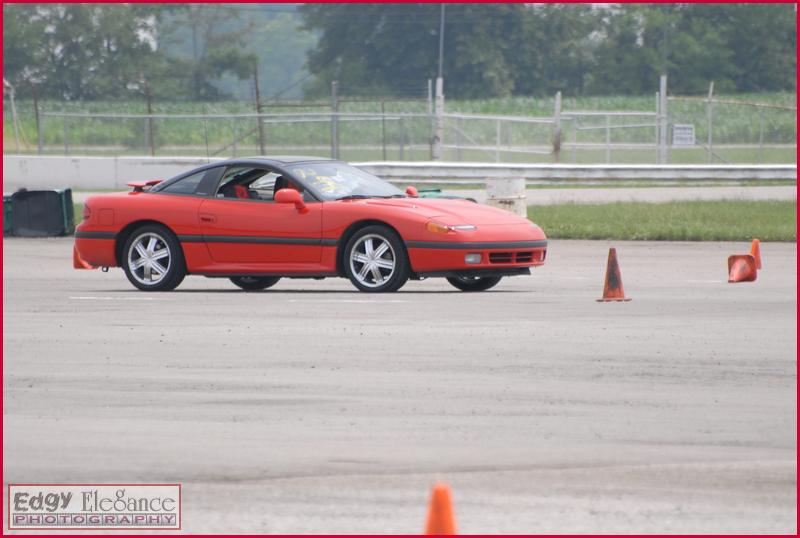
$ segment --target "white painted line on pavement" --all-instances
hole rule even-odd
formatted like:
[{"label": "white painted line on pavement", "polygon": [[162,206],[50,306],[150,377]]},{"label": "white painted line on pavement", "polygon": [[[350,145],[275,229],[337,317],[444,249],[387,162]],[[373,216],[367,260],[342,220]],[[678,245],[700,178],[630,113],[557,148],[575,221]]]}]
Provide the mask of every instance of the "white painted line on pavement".
[{"label": "white painted line on pavement", "polygon": [[411,301],[403,300],[373,300],[339,299],[332,299],[328,300],[324,299],[291,299],[287,302],[296,303],[355,303],[372,304],[395,303],[408,303]]},{"label": "white painted line on pavement", "polygon": [[161,300],[161,299],[149,297],[123,297],[101,296],[70,296],[69,299],[74,300],[129,300],[148,301]]}]

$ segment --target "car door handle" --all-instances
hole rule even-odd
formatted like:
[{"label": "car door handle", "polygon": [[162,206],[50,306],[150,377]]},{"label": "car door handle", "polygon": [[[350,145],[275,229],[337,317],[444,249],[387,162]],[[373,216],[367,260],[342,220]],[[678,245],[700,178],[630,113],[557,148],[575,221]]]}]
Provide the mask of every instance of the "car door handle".
[{"label": "car door handle", "polygon": [[214,215],[208,214],[200,214],[199,217],[201,222],[212,223],[216,222],[216,218]]}]

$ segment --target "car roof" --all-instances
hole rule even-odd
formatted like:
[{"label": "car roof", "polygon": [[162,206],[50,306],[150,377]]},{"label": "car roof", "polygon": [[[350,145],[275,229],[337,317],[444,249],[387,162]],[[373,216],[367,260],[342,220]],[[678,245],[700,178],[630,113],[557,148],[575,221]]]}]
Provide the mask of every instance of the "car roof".
[{"label": "car roof", "polygon": [[257,161],[266,164],[288,164],[306,162],[333,161],[334,160],[326,157],[312,156],[253,156],[251,157],[234,158],[224,162],[228,162],[227,163],[240,161],[249,162]]}]

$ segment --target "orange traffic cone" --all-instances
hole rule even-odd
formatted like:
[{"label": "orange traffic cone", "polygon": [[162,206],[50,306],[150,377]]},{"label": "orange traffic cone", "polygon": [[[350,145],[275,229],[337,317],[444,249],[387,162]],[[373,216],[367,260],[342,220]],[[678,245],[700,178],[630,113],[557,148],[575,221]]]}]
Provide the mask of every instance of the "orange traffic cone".
[{"label": "orange traffic cone", "polygon": [[753,255],[747,254],[742,255],[731,255],[728,259],[728,269],[729,275],[728,282],[731,283],[751,281],[755,281],[757,276],[757,264],[756,259]]},{"label": "orange traffic cone", "polygon": [[81,258],[77,250],[76,246],[73,246],[73,268],[78,269],[96,269],[98,268],[89,264]]},{"label": "orange traffic cone", "polygon": [[760,251],[760,239],[753,239],[752,241],[750,254],[754,257],[757,269],[760,270],[762,267]]},{"label": "orange traffic cone", "polygon": [[609,253],[603,293],[603,297],[596,300],[599,302],[624,301],[630,301],[631,299],[625,297],[615,248],[610,248]]},{"label": "orange traffic cone", "polygon": [[425,535],[456,535],[456,531],[449,485],[438,483],[433,487],[428,513],[425,531]]}]

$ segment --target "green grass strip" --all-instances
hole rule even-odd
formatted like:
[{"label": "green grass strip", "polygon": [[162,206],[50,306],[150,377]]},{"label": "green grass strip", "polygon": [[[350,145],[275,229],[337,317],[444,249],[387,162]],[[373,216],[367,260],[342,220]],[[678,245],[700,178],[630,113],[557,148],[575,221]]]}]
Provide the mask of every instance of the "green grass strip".
[{"label": "green grass strip", "polygon": [[[528,217],[542,227],[549,238],[576,239],[656,240],[695,241],[748,241],[755,237],[765,241],[796,241],[796,201],[698,201],[694,202],[647,203],[629,202],[602,204],[564,204],[528,207]],[[76,226],[82,220],[83,204],[74,203]]]},{"label": "green grass strip", "polygon": [[603,204],[564,204],[528,207],[528,217],[541,226],[549,238],[576,239],[653,240],[688,241],[748,241],[755,237],[765,241],[796,241],[796,201],[728,201],[724,200],[657,203],[626,202]]}]

